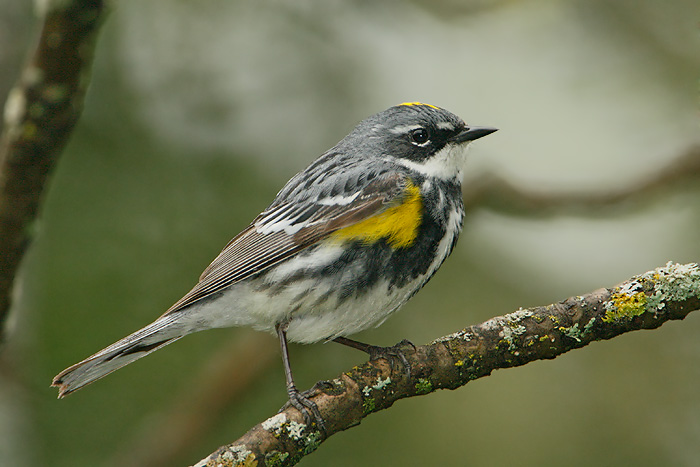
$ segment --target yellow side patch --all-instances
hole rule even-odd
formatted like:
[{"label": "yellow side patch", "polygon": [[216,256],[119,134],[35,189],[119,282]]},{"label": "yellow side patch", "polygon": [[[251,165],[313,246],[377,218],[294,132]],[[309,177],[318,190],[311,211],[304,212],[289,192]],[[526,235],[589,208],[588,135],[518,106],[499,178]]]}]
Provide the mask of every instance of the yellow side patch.
[{"label": "yellow side patch", "polygon": [[413,244],[417,236],[422,217],[423,204],[419,188],[409,182],[403,201],[399,205],[391,207],[381,213],[368,218],[356,224],[341,229],[333,233],[331,238],[343,241],[348,240],[359,240],[365,243],[373,243],[385,238],[389,245],[395,248],[409,247]]},{"label": "yellow side patch", "polygon": [[419,102],[405,102],[398,105],[401,106],[425,106],[439,110],[439,107],[432,105]]}]

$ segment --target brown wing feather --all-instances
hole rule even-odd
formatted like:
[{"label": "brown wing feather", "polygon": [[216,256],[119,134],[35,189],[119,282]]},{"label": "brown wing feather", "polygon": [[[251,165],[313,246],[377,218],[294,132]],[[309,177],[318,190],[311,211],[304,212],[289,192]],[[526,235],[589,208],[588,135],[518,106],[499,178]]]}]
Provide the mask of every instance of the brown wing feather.
[{"label": "brown wing feather", "polygon": [[370,182],[351,203],[344,205],[325,205],[319,208],[305,221],[306,225],[293,234],[288,234],[284,230],[268,233],[260,233],[255,224],[263,215],[269,218],[274,216],[274,211],[288,209],[288,205],[279,204],[259,216],[245,229],[230,241],[224,249],[203,272],[197,285],[169,309],[165,315],[186,307],[199,300],[216,293],[233,284],[278,263],[324,238],[333,232],[361,221],[384,211],[395,199],[400,197],[406,185],[403,177],[397,174]]}]

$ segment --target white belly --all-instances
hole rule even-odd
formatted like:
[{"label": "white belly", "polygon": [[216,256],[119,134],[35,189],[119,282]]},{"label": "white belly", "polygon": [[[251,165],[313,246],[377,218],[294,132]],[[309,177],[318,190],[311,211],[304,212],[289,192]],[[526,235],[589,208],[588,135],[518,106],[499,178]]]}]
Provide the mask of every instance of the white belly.
[{"label": "white belly", "polygon": [[345,265],[343,269],[328,276],[301,275],[293,280],[288,280],[293,274],[305,269],[318,269],[337,260],[345,249],[342,245],[331,243],[325,244],[308,254],[300,254],[276,266],[259,276],[234,284],[216,297],[192,306],[183,317],[194,331],[220,327],[241,326],[250,326],[256,329],[274,333],[276,324],[288,322],[287,337],[292,342],[311,343],[340,336],[348,336],[381,323],[423,286],[447,257],[454,239],[459,231],[461,218],[459,212],[454,212],[448,222],[448,233],[439,243],[434,260],[426,272],[400,287],[389,285],[389,281],[380,280],[352,296],[340,299],[338,291],[344,280],[364,273],[364,263],[359,261]]}]

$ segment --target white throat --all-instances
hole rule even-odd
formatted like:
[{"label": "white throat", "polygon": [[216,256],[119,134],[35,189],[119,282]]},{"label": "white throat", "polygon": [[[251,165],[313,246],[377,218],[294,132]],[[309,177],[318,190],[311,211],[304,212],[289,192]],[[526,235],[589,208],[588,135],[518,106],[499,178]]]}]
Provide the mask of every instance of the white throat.
[{"label": "white throat", "polygon": [[395,159],[396,162],[403,166],[421,173],[428,177],[432,177],[444,180],[462,180],[464,167],[465,167],[469,143],[463,143],[461,144],[448,144],[439,151],[433,156],[426,160],[421,162],[412,161],[404,159]]}]

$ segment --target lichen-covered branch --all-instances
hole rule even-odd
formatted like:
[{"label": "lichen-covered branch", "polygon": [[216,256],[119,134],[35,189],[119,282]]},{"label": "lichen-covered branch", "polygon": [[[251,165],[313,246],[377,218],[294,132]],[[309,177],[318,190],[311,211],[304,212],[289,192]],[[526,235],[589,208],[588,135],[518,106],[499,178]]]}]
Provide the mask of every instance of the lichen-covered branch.
[{"label": "lichen-covered branch", "polygon": [[[409,377],[400,364],[391,365],[385,359],[355,367],[334,380],[318,385],[313,398],[326,422],[326,437],[357,425],[364,417],[389,407],[398,399],[428,394],[438,389],[456,389],[475,379],[489,375],[493,370],[518,366],[537,360],[554,358],[570,350],[583,347],[594,341],[608,339],[630,331],[657,328],[667,321],[682,319],[690,312],[700,308],[700,268],[695,264],[669,264],[634,277],[615,287],[600,289],[585,295],[572,297],[556,304],[519,310],[458,331],[405,354],[413,370]],[[196,466],[291,466],[319,447],[324,437],[315,427],[304,425],[302,415],[294,408],[289,408],[254,427],[237,441],[222,447],[200,462]]]},{"label": "lichen-covered branch", "polygon": [[0,142],[0,329],[6,319],[11,303],[10,294],[17,269],[31,238],[31,225],[37,215],[38,207],[47,179],[70,135],[81,112],[91,64],[95,36],[105,11],[104,0],[74,0],[70,1],[44,1],[48,9],[44,14],[42,31],[36,47],[14,88],[10,92],[5,105],[3,132]]}]

